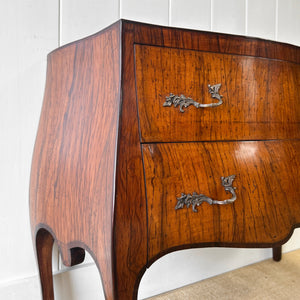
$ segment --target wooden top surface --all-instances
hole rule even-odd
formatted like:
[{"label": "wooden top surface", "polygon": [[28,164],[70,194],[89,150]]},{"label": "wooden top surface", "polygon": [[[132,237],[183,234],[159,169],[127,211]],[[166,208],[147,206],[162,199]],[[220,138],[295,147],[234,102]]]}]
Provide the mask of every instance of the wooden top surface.
[{"label": "wooden top surface", "polygon": [[124,19],[120,19],[115,23],[92,35],[79,40],[72,42],[52,51],[49,55],[54,54],[62,49],[85,41],[93,38],[114,27],[118,23],[121,28],[121,35],[133,34],[132,43],[172,47],[186,49],[208,51],[232,54],[237,54],[277,59],[300,63],[300,47],[290,44],[253,37],[197,30],[171,27],[142,23]]}]

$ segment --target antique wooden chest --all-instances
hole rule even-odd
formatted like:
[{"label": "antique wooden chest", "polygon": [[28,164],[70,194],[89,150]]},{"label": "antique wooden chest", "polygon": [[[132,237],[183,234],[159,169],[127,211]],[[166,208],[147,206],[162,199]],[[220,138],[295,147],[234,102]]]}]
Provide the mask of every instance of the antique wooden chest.
[{"label": "antique wooden chest", "polygon": [[51,264],[52,245],[56,240],[65,265],[72,265],[82,262],[86,250],[92,255],[100,271],[107,299],[136,299],[139,282],[144,272],[156,259],[171,251],[194,247],[220,246],[241,247],[270,247],[274,249],[274,260],[280,260],[280,246],[287,241],[295,227],[300,226],[300,181],[299,177],[300,153],[300,105],[298,92],[300,87],[300,50],[295,46],[252,38],[148,25],[129,21],[119,21],[106,29],[92,36],[65,46],[49,54],[44,102],[33,157],[30,188],[30,204],[32,233],[36,247],[44,299],[53,299]]}]

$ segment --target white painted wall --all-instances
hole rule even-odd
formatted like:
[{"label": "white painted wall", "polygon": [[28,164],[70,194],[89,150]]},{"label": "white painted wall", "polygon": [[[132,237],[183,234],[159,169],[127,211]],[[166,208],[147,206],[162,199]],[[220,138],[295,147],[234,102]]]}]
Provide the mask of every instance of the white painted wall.
[{"label": "white painted wall", "polygon": [[[300,0],[294,0],[109,0],[0,0],[0,55],[1,59],[0,70],[0,299],[41,299],[36,266],[30,233],[28,203],[28,188],[31,158],[43,95],[47,53],[59,46],[74,40],[96,32],[120,18],[124,18],[157,24],[254,36],[300,45]],[[271,249],[247,249],[210,248],[180,251],[170,254],[155,262],[143,277],[139,292],[140,299],[252,263],[271,257]],[[59,264],[56,249],[54,255],[55,291],[57,299],[80,300],[104,299],[99,276],[91,258],[87,258],[85,264],[68,271]],[[284,247],[284,252],[300,248],[300,228]]]}]

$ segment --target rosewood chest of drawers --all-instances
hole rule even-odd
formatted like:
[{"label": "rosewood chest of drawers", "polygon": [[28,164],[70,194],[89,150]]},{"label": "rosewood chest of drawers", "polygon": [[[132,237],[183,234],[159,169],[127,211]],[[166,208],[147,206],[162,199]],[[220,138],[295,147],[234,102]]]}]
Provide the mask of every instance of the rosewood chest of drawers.
[{"label": "rosewood chest of drawers", "polygon": [[53,299],[51,264],[52,245],[56,240],[65,265],[74,265],[83,261],[85,250],[93,256],[101,275],[106,298],[123,300],[136,299],[139,282],[147,267],[164,254],[184,248],[215,246],[244,247],[270,247],[274,249],[274,260],[280,260],[280,246],[287,241],[295,227],[300,226],[300,181],[299,177],[300,151],[300,110],[299,106],[300,70],[300,50],[295,46],[252,38],[155,26],[127,21],[120,21],[92,36],[65,46],[49,54],[44,102],[33,157],[30,188],[30,203],[32,234],[36,248],[44,299]]}]

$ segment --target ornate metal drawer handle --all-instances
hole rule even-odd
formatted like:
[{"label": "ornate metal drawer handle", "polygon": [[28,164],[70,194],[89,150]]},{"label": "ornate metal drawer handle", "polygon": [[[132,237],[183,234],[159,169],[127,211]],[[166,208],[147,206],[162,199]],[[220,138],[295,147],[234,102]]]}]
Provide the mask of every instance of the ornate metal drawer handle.
[{"label": "ornate metal drawer handle", "polygon": [[223,103],[222,98],[223,96],[218,93],[219,90],[221,86],[221,83],[212,86],[208,84],[209,92],[211,95],[211,97],[216,99],[219,101],[216,103],[202,104],[195,101],[191,98],[186,97],[183,95],[178,96],[171,93],[170,94],[169,96],[166,96],[166,100],[163,105],[164,107],[168,107],[172,106],[172,103],[176,108],[179,104],[180,108],[180,112],[185,112],[182,107],[186,108],[191,105],[193,105],[197,108],[215,107],[220,105]]},{"label": "ornate metal drawer handle", "polygon": [[187,194],[181,193],[181,197],[177,198],[178,201],[176,207],[175,205],[175,210],[183,208],[185,204],[186,205],[188,209],[192,204],[192,208],[194,212],[197,212],[196,206],[198,206],[205,202],[209,203],[210,205],[215,204],[220,205],[233,203],[236,199],[236,195],[235,191],[236,187],[232,187],[233,180],[234,180],[236,176],[234,175],[230,175],[232,176],[225,177],[221,177],[222,184],[225,190],[226,191],[231,193],[232,197],[229,199],[221,201],[219,200],[214,200],[202,194],[198,194],[194,192],[191,196],[191,194]]}]

